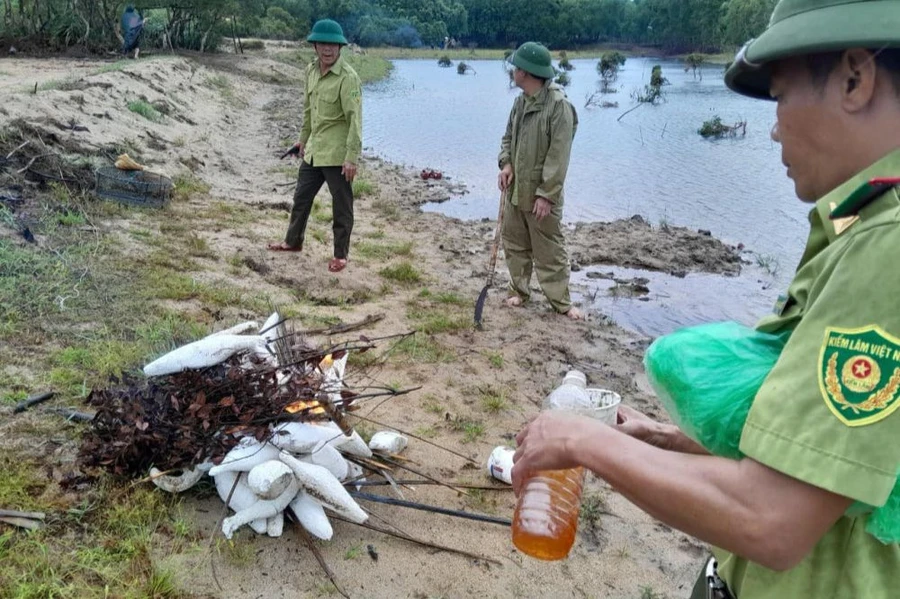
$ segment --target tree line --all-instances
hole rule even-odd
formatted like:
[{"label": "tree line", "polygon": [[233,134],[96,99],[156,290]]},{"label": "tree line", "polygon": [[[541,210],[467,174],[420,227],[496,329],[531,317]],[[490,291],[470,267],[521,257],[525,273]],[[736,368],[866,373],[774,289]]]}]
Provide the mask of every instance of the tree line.
[{"label": "tree line", "polygon": [[[364,46],[392,45],[405,47],[442,46],[448,39],[464,47],[512,47],[526,40],[539,40],[554,49],[569,49],[601,43],[616,43],[654,46],[669,52],[713,51],[733,48],[762,32],[776,0],[528,0],[287,0],[136,0],[132,3],[149,18],[145,31],[147,43],[201,50],[215,48],[223,37],[239,36],[279,39],[304,39],[315,19],[332,18],[341,23],[349,40]],[[90,50],[108,49],[115,43],[117,23],[126,3],[119,0],[1,0],[0,40],[25,40],[51,47],[82,46]]]}]

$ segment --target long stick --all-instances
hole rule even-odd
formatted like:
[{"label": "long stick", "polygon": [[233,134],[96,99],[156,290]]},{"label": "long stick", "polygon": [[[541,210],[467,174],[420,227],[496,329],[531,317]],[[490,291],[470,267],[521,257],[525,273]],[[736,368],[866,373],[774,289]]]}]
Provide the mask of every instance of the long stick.
[{"label": "long stick", "polygon": [[42,520],[46,517],[45,513],[41,512],[25,512],[10,510],[0,509],[0,517],[24,518],[28,519],[37,520]]},{"label": "long stick", "polygon": [[474,315],[474,323],[476,327],[480,329],[482,325],[482,318],[484,306],[489,288],[493,285],[498,251],[501,237],[504,208],[506,201],[506,190],[504,189],[501,194],[500,206],[498,214],[498,220],[495,232],[489,264],[489,271],[487,283],[480,293],[476,301]]},{"label": "long stick", "polygon": [[47,392],[41,393],[30,397],[18,403],[14,408],[13,413],[20,413],[33,406],[51,399],[55,394],[52,390]]},{"label": "long stick", "polygon": [[433,481],[437,484],[451,489],[466,496],[472,496],[467,491],[459,487],[441,481],[422,472],[400,463],[385,456],[379,456],[381,460],[386,462],[391,465],[401,469],[405,470],[422,477]]},{"label": "long stick", "polygon": [[315,557],[324,572],[334,586],[338,593],[344,597],[350,599],[348,595],[343,591],[337,583],[333,572],[328,565],[323,556],[310,535],[302,526],[291,508],[290,507],[285,510],[291,517],[301,537]]},{"label": "long stick", "polygon": [[329,335],[342,334],[365,327],[378,322],[385,318],[384,314],[367,315],[363,320],[353,323],[339,324],[331,327],[315,329],[310,329],[298,332],[299,334],[308,335],[320,334]]},{"label": "long stick", "polygon": [[422,540],[403,533],[395,532],[389,530],[366,522],[362,523],[356,523],[334,514],[330,514],[332,518],[353,524],[391,536],[409,541],[424,546],[453,553],[474,559],[490,562],[499,565],[503,565],[500,561],[489,557]]},{"label": "long stick", "polygon": [[348,415],[352,416],[379,426],[381,426],[392,429],[402,434],[423,442],[462,458],[472,463],[480,466],[480,462],[475,460],[470,457],[435,443],[429,440],[411,433],[402,430],[394,426],[385,424],[374,420],[370,418],[362,416],[354,412],[350,412]]},{"label": "long stick", "polygon": [[45,410],[49,412],[59,414],[69,420],[80,422],[90,422],[94,420],[95,415],[90,413],[80,412],[71,408],[59,407],[54,408],[46,408]]},{"label": "long stick", "polygon": [[403,500],[351,490],[349,493],[352,497],[385,504],[411,508],[423,511],[435,513],[478,521],[510,526],[513,523],[509,519],[472,513],[458,510],[453,510],[425,504]]},{"label": "long stick", "polygon": [[[458,488],[473,490],[506,491],[511,491],[514,489],[510,486],[503,486],[505,487],[493,486],[465,485],[454,484]],[[363,487],[374,486],[386,486],[391,483],[388,481],[377,481],[358,480],[354,481],[348,481],[344,486],[359,486]],[[402,480],[395,480],[396,484],[407,486],[426,485],[437,485],[438,483],[428,480],[400,479]]]}]

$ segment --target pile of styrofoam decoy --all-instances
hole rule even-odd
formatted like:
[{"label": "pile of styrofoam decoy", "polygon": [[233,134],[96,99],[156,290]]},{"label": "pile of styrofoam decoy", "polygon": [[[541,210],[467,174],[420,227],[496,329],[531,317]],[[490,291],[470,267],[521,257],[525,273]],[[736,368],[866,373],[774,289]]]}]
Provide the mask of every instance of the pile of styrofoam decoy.
[{"label": "pile of styrofoam decoy", "polygon": [[[374,454],[355,431],[346,436],[334,422],[288,422],[271,425],[271,437],[264,442],[246,436],[215,466],[206,462],[177,476],[151,471],[154,483],[168,492],[182,492],[195,484],[206,474],[213,477],[219,495],[235,513],[223,521],[223,534],[230,539],[236,530],[246,524],[258,533],[276,537],[282,534],[285,509],[290,508],[304,528],[317,538],[331,539],[332,528],[324,510],[329,510],[353,522],[363,523],[368,517],[345,489],[343,483],[359,480],[363,473],[359,465],[345,459],[344,455],[368,458]],[[149,376],[159,376],[218,364],[239,352],[254,353],[257,359],[276,360],[272,345],[282,332],[277,325],[279,318],[276,312],[259,329],[255,323],[245,323],[179,348],[146,366],[143,371]],[[347,357],[346,353],[323,372],[323,388],[334,401],[339,400]],[[405,447],[405,440],[394,433],[381,433],[372,438],[373,448],[398,451]],[[255,329],[261,332],[256,335],[241,334]]]}]

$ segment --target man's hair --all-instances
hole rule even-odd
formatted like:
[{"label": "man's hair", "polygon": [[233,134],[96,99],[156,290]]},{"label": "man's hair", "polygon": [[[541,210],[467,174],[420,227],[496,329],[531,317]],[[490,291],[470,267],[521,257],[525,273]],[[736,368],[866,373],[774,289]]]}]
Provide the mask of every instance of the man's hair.
[{"label": "man's hair", "polygon": [[[809,55],[804,59],[814,85],[823,89],[828,78],[840,62],[844,51],[831,52]],[[874,56],[876,65],[888,72],[891,78],[895,90],[900,96],[900,49],[891,48],[889,49],[868,49]]]}]

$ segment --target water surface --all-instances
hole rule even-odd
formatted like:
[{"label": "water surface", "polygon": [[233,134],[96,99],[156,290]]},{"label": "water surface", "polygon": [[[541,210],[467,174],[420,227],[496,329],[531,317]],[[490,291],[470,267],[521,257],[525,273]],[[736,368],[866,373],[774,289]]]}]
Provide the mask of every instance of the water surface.
[{"label": "water surface", "polygon": [[[680,281],[651,273],[651,289],[670,289],[649,302],[616,299],[615,310],[635,313],[625,324],[652,336],[699,320],[726,317],[751,324],[763,313],[789,281],[806,239],[808,207],[798,200],[780,162],[780,147],[768,137],[775,120],[774,103],[748,99],[733,93],[724,86],[721,67],[708,67],[696,78],[675,61],[629,58],[619,77],[617,93],[604,95],[603,100],[620,104],[617,108],[585,108],[585,99],[597,89],[596,60],[576,59],[567,93],[580,115],[566,186],[564,221],[607,221],[639,214],[654,225],[667,224],[706,229],[728,243],[742,243],[756,254],[747,259],[766,264],[769,271],[755,268],[738,278],[690,276]],[[511,105],[519,90],[510,87],[501,60],[472,60],[476,75],[459,76],[454,68],[440,68],[433,60],[397,60],[390,78],[368,87],[365,94],[364,144],[368,150],[390,161],[420,168],[434,168],[466,186],[468,193],[425,209],[464,219],[495,218],[499,193],[496,188],[497,156]],[[619,116],[634,105],[631,94],[647,83],[653,64],[660,64],[670,84],[664,88],[665,102],[657,106],[643,105],[617,122]],[[717,114],[727,123],[747,120],[747,135],[734,139],[706,141],[696,133],[703,122]],[[603,282],[575,276],[584,298],[593,296]],[[609,307],[600,291],[596,306],[605,312]]]}]

